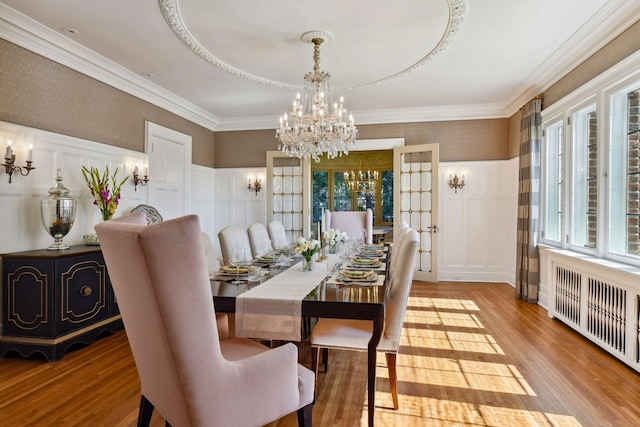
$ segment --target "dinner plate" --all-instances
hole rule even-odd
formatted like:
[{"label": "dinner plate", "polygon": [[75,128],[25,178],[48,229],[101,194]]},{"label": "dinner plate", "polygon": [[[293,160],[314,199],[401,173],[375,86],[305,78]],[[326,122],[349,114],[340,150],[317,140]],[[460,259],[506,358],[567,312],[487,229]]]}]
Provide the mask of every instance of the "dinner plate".
[{"label": "dinner plate", "polygon": [[220,267],[220,269],[219,273],[225,275],[248,274],[249,269],[246,267],[237,266],[231,265],[227,265],[229,266],[224,266]]},{"label": "dinner plate", "polygon": [[343,269],[339,271],[338,278],[343,281],[367,281],[371,282],[377,280],[377,274],[371,270],[365,271],[355,271]]}]

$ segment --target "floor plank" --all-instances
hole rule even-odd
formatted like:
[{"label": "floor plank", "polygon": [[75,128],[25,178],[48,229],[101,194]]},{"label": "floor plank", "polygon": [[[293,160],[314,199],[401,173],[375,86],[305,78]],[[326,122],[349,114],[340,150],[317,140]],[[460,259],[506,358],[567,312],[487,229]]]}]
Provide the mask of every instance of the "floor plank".
[{"label": "floor plank", "polygon": [[[513,288],[505,284],[435,283],[414,282],[406,314],[400,353],[397,360],[400,409],[393,411],[384,356],[379,354],[376,399],[376,426],[617,426],[640,425],[640,375],[558,321],[549,319],[544,308],[515,300]],[[140,387],[124,330],[115,334],[101,338],[90,346],[72,350],[59,362],[49,363],[38,357],[25,359],[12,354],[0,360],[0,426],[136,426]],[[332,351],[330,358],[329,374],[320,373],[314,424],[318,426],[366,426],[366,353]],[[269,425],[273,427],[298,426],[293,414]],[[301,362],[310,366],[310,352],[307,342],[299,346]],[[164,426],[163,418],[155,412],[152,426]]]}]

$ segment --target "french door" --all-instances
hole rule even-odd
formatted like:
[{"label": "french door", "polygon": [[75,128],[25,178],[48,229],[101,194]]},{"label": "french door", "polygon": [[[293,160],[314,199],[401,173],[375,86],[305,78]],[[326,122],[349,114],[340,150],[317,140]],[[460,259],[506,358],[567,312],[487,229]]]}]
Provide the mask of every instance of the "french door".
[{"label": "french door", "polygon": [[277,219],[283,224],[288,240],[292,243],[300,236],[309,237],[311,223],[310,214],[310,203],[311,185],[309,160],[290,156],[280,151],[267,151],[267,160],[266,186],[267,196],[267,223]]},{"label": "french door", "polygon": [[406,223],[419,234],[419,243],[417,260],[415,265],[414,279],[433,282],[438,282],[438,261],[437,257],[438,243],[438,162],[439,156],[438,143],[398,147],[394,147],[394,235],[398,235],[402,221]]}]

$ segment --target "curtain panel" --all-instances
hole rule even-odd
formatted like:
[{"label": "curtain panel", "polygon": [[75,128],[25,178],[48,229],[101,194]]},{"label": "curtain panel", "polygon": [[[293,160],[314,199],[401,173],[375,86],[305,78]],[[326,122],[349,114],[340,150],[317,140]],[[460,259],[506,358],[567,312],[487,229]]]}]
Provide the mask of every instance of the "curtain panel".
[{"label": "curtain panel", "polygon": [[538,300],[539,276],[539,258],[537,244],[539,225],[540,206],[541,146],[541,113],[542,99],[534,99],[524,106],[521,121],[519,163],[519,181],[518,200],[516,270],[516,297],[535,304]]}]

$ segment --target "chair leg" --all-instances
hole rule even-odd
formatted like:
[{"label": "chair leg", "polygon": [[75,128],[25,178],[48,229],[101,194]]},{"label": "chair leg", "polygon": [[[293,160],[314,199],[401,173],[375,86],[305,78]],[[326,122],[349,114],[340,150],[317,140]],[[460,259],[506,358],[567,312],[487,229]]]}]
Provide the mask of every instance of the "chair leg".
[{"label": "chair leg", "polygon": [[392,396],[393,406],[396,411],[399,407],[398,401],[397,386],[396,358],[396,353],[385,353],[386,361],[389,373],[390,389]]},{"label": "chair leg", "polygon": [[313,404],[309,404],[297,410],[298,422],[299,427],[312,427],[312,418]]},{"label": "chair leg", "polygon": [[143,395],[141,395],[138,420],[137,425],[139,427],[149,427],[151,419],[154,408],[153,404]]},{"label": "chair leg", "polygon": [[319,371],[319,363],[320,359],[319,356],[320,348],[318,347],[312,347],[311,352],[312,360],[312,364],[311,368],[314,372],[314,403],[317,395],[317,393],[318,375]]},{"label": "chair leg", "polygon": [[323,369],[324,367],[324,373],[327,373],[328,371],[328,367],[329,349],[327,348],[323,348],[322,355]]}]

